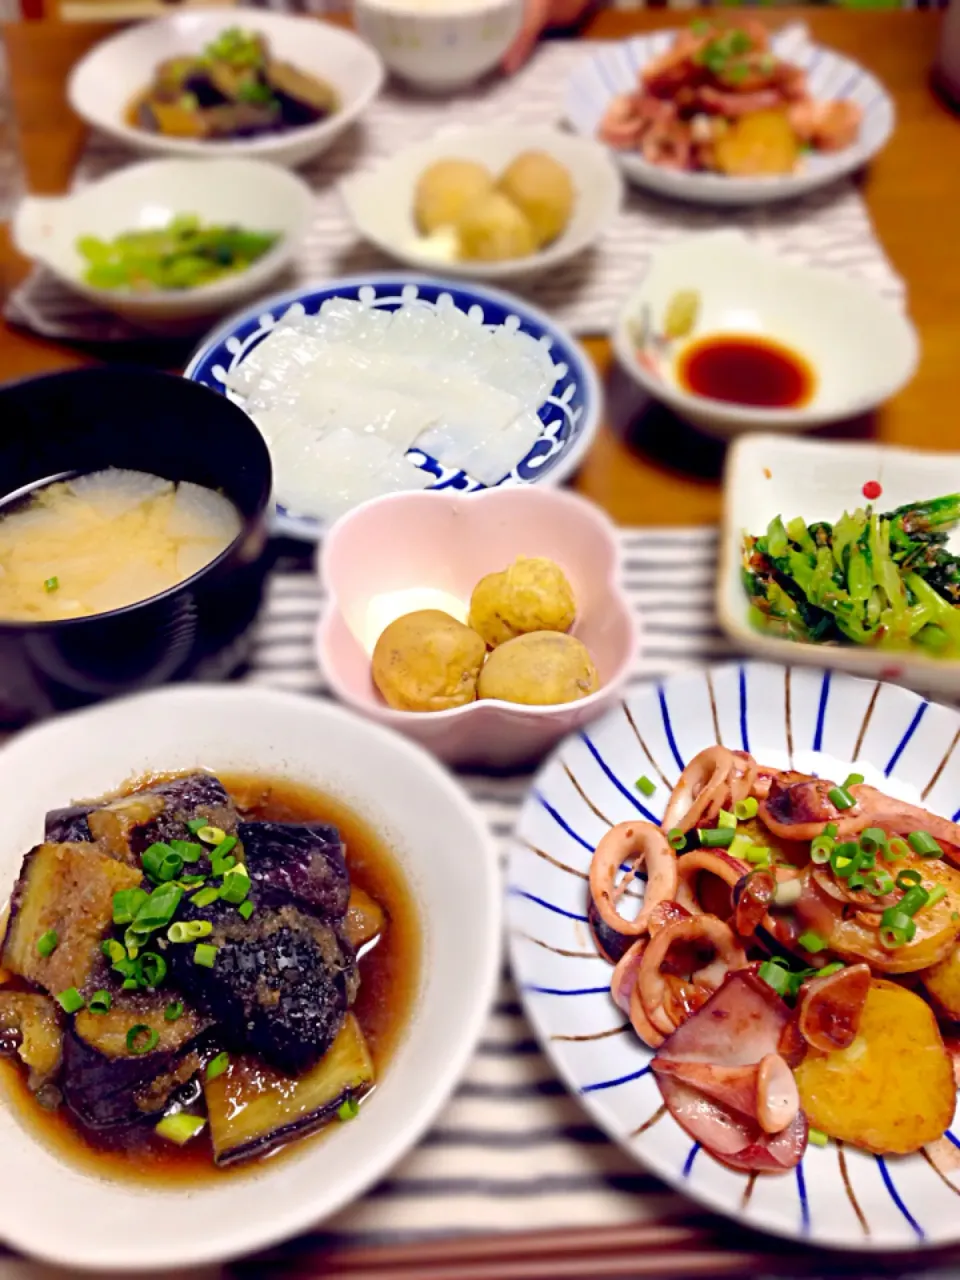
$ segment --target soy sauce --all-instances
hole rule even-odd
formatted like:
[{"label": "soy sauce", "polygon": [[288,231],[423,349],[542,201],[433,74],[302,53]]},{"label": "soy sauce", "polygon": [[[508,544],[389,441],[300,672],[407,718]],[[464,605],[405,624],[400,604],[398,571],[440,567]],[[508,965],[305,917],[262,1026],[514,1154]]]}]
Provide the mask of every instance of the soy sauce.
[{"label": "soy sauce", "polygon": [[750,334],[721,334],[707,336],[691,343],[680,352],[677,362],[677,378],[683,390],[717,400],[753,407],[776,408],[798,408],[809,402],[816,387],[816,375],[806,359],[788,347],[773,340]]}]

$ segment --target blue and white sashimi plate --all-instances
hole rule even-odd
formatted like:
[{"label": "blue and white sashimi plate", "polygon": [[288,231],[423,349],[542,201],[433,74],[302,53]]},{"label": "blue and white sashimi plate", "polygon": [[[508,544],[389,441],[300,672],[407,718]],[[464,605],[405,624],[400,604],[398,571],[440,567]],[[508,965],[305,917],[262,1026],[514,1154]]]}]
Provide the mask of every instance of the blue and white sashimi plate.
[{"label": "blue and white sashimi plate", "polygon": [[[873,1251],[943,1245],[960,1241],[960,1135],[956,1122],[943,1138],[915,1155],[883,1158],[838,1143],[808,1147],[798,1168],[781,1175],[748,1175],[719,1164],[688,1137],[665,1109],[650,1064],[652,1052],[639,1040],[609,997],[611,967],[597,956],[586,921],[587,874],[594,848],[609,826],[632,818],[658,822],[686,761],[715,742],[752,753],[759,763],[842,779],[853,769],[887,793],[960,821],[960,713],[895,686],[812,669],[748,663],[696,671],[629,698],[585,731],[567,739],[537,774],[520,814],[508,861],[508,921],[513,969],[529,1018],[558,1072],[598,1125],[616,1142],[670,1184],[744,1224],[818,1245]],[[644,775],[658,785],[649,799],[638,791],[634,781]]]},{"label": "blue and white sashimi plate", "polygon": [[[549,352],[558,377],[539,411],[543,431],[528,452],[497,485],[513,485],[539,482],[556,485],[567,479],[582,461],[599,426],[602,404],[601,388],[590,359],[569,332],[537,308],[505,292],[471,282],[447,280],[412,273],[392,272],[383,274],[346,277],[311,286],[306,285],[262,300],[257,306],[234,315],[205,339],[188,364],[184,376],[240,403],[240,398],[225,386],[226,376],[284,319],[315,315],[329,298],[349,298],[373,309],[391,311],[414,302],[441,312],[452,305],[489,330],[519,331],[538,341]],[[463,471],[444,466],[420,449],[407,453],[418,467],[436,478],[429,488],[469,492],[485,487]],[[323,525],[312,517],[294,515],[278,505],[275,528],[278,533],[311,541],[319,540]]]}]

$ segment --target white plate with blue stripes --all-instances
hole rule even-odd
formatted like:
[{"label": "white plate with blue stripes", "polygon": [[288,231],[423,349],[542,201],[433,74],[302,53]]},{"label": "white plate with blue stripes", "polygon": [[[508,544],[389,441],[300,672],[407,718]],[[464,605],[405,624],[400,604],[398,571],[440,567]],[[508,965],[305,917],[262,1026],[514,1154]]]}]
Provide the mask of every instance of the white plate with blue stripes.
[{"label": "white plate with blue stripes", "polygon": [[[614,152],[627,178],[638,185],[672,197],[696,203],[731,205],[759,204],[794,198],[829,184],[863,167],[887,143],[895,124],[894,102],[881,83],[858,63],[811,42],[803,24],[794,24],[778,32],[770,42],[776,55],[806,70],[810,92],[816,99],[848,99],[862,106],[863,118],[858,141],[839,152],[804,155],[801,169],[785,177],[737,178],[714,173],[682,172],[655,166],[636,153]],[[667,30],[604,45],[576,65],[567,82],[564,107],[566,117],[577,133],[595,139],[601,119],[614,96],[636,89],[641,68],[668,50],[678,31]]]},{"label": "white plate with blue stripes", "polygon": [[[586,922],[587,874],[594,847],[610,825],[639,817],[658,822],[685,762],[714,742],[749,751],[764,764],[842,778],[855,767],[871,785],[960,821],[960,713],[895,686],[812,669],[746,662],[674,677],[627,700],[584,732],[568,738],[540,770],[522,807],[509,855],[507,912],[513,969],[529,1018],[555,1068],[595,1121],[613,1140],[673,1186],[751,1227],[821,1245],[873,1251],[941,1246],[960,1241],[960,1137],[954,1129],[916,1155],[886,1159],[831,1142],[825,1147],[810,1146],[792,1174],[751,1176],[722,1166],[690,1139],[665,1109],[649,1066],[651,1055],[609,998],[610,966],[596,954]],[[648,800],[633,785],[644,774],[658,785]]]}]

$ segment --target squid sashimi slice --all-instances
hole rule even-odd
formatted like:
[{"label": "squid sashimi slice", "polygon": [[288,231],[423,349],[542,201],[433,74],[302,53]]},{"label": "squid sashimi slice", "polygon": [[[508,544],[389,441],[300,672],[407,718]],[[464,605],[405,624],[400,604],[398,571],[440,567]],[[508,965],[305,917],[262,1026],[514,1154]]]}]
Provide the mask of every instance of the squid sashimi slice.
[{"label": "squid sashimi slice", "polygon": [[303,385],[290,413],[282,418],[285,430],[319,439],[335,430],[344,429],[359,435],[379,436],[393,448],[405,452],[421,434],[437,421],[437,411],[425,399],[371,383],[332,379],[311,380]]},{"label": "squid sashimi slice", "polygon": [[543,433],[543,424],[535,412],[526,410],[503,430],[489,436],[485,442],[466,453],[459,465],[468,475],[488,486],[494,486],[504,479],[528,454]]},{"label": "squid sashimi slice", "polygon": [[232,369],[226,374],[225,385],[240,394],[249,395],[257,391],[264,380],[272,387],[278,386],[294,371],[301,369],[310,363],[320,348],[320,343],[294,326],[282,325],[274,329],[260,342]]},{"label": "squid sashimi slice", "polygon": [[800,1161],[806,1148],[809,1129],[804,1113],[799,1110],[789,1125],[777,1134],[766,1134],[758,1123],[706,1096],[701,1091],[664,1076],[658,1080],[664,1102],[676,1122],[708,1152],[731,1167],[752,1172],[783,1172],[795,1167]]},{"label": "squid sashimi slice", "polygon": [[388,493],[429,487],[435,477],[421,470],[377,435],[359,435],[344,429],[337,429],[305,448],[301,445],[285,454],[277,469],[276,489],[278,501],[295,513],[332,520],[363,501]]}]

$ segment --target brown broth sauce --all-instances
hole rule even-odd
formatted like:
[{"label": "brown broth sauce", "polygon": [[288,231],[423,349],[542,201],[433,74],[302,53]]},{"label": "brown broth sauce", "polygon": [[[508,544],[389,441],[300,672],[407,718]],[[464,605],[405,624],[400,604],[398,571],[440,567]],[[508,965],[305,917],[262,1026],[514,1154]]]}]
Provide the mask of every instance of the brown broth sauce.
[{"label": "brown broth sauce", "polygon": [[[217,773],[233,799],[249,818],[278,821],[318,821],[336,824],[344,841],[351,883],[369,893],[385,910],[388,924],[374,947],[359,960],[361,982],[354,1010],[368,1043],[380,1079],[406,1029],[420,983],[421,929],[416,906],[396,856],[366,822],[337,799],[311,787],[279,779]],[[149,1127],[111,1142],[90,1134],[75,1123],[65,1106],[53,1112],[42,1109],[27,1088],[26,1075],[12,1059],[0,1056],[0,1098],[11,1103],[23,1126],[70,1163],[100,1177],[174,1185],[242,1176],[304,1147],[338,1125],[336,1120],[312,1137],[297,1140],[267,1156],[224,1169],[216,1169],[206,1133],[182,1148],[155,1137]],[[141,787],[156,783],[157,778],[140,781]],[[0,939],[6,915],[0,911]],[[123,788],[124,794],[138,789],[136,784]]]}]

